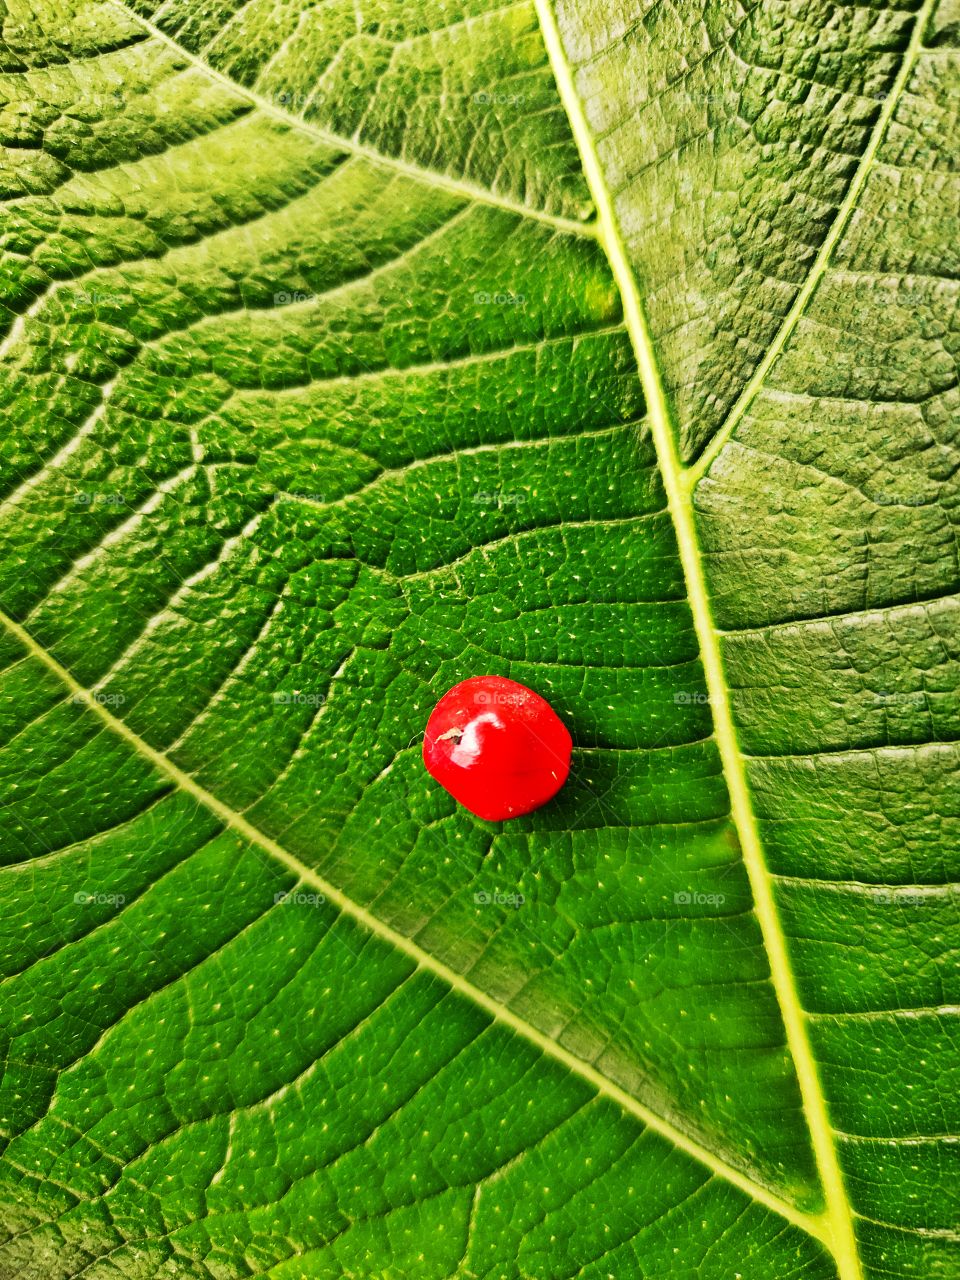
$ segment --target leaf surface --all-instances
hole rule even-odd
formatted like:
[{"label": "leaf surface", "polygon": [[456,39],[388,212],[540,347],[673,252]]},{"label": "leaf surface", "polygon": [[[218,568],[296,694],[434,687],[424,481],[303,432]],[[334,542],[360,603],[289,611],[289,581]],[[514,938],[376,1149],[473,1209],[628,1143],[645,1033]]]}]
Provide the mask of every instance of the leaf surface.
[{"label": "leaf surface", "polygon": [[[757,6],[735,22],[711,6],[518,5],[248,5],[9,5],[3,80],[6,355],[0,553],[4,892],[4,1237],[0,1276],[750,1277],[950,1276],[957,1266],[951,1099],[950,824],[956,821],[954,600],[955,288],[943,215],[955,177],[939,134],[956,136],[955,28],[929,4],[873,13],[841,6]],[[428,780],[418,740],[433,701],[457,680],[485,670],[515,678],[547,695],[575,736],[572,780],[551,806],[507,825],[476,821]]]}]

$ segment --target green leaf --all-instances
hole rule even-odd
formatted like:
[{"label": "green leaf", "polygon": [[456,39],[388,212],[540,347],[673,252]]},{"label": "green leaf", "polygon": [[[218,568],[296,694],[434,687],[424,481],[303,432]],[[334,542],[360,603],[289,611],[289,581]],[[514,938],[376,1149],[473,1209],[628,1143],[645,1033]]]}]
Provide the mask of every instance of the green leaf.
[{"label": "green leaf", "polygon": [[[955,905],[949,854],[956,842],[956,251],[957,25],[947,4],[875,10],[768,1],[744,13],[712,5],[428,3],[408,13],[388,4],[9,2],[5,21],[2,96],[6,436],[0,445],[0,715],[3,1049],[0,1276],[37,1277],[676,1278],[838,1280],[957,1276]],[[431,705],[457,679],[487,671],[518,678],[547,696],[574,733],[573,775],[554,803],[508,825],[475,820],[426,777],[418,744]]]}]

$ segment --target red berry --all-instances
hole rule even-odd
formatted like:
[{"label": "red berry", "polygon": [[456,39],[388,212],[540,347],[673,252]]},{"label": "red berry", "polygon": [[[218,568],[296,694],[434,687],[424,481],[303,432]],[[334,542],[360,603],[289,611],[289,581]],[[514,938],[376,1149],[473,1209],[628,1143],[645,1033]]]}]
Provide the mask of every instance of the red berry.
[{"label": "red berry", "polygon": [[572,743],[570,733],[547,702],[528,687],[506,678],[487,675],[469,678],[452,687],[437,704],[429,718],[424,735],[423,758],[428,772],[461,804],[481,818],[495,821],[517,817],[539,808],[556,794],[568,777]]}]

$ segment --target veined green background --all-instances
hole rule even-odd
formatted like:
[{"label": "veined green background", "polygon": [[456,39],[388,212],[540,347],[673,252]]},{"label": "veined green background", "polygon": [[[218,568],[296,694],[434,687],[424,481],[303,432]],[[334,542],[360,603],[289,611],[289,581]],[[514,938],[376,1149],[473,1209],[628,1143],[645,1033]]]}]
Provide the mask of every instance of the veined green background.
[{"label": "veined green background", "polygon": [[[0,1278],[483,1280],[940,1280],[960,1276],[957,1016],[958,679],[958,16],[953,3],[520,3],[78,3],[0,5],[3,356],[0,464],[0,793],[2,1014]],[[575,737],[572,778],[555,802],[520,821],[489,825],[458,808],[423,772],[418,739],[432,704],[456,680],[489,670],[528,683],[551,700]]]}]

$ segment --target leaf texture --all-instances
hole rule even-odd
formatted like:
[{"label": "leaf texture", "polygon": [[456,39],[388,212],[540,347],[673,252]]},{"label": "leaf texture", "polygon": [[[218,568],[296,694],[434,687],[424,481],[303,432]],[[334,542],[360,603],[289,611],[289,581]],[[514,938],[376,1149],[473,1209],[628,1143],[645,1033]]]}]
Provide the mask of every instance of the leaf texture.
[{"label": "leaf texture", "polygon": [[[408,13],[388,4],[40,4],[8,3],[2,42],[5,357],[0,532],[3,914],[2,1277],[718,1277],[775,1280],[956,1275],[951,836],[955,814],[955,295],[947,209],[955,208],[955,23],[934,7],[676,6],[429,4]],[[418,734],[437,695],[484,669],[519,679],[545,693],[575,733],[572,780],[551,806],[505,826],[476,821],[428,782]]]}]

